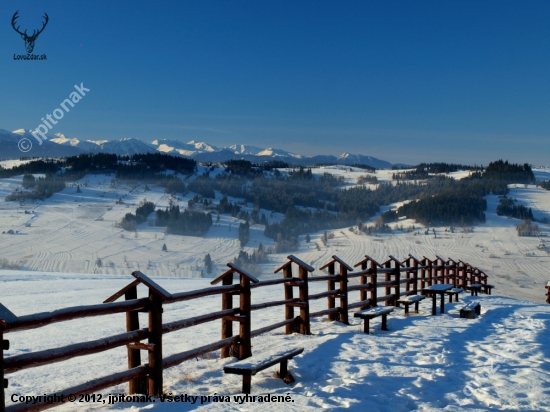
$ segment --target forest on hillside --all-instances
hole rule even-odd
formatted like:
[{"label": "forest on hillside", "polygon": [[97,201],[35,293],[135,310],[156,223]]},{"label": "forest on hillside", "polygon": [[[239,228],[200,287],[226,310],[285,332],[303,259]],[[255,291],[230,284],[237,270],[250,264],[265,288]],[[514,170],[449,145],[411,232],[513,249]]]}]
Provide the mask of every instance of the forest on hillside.
[{"label": "forest on hillside", "polygon": [[[299,235],[354,225],[364,226],[360,223],[379,212],[381,206],[413,199],[396,210],[397,217],[407,216],[427,225],[471,225],[485,220],[486,203],[484,196],[488,194],[507,195],[509,183],[528,183],[536,181],[529,165],[514,164],[500,160],[490,163],[486,168],[440,163],[421,164],[409,171],[396,175],[396,184],[377,182],[375,190],[363,185],[343,189],[343,178],[328,173],[317,175],[308,167],[289,168],[284,162],[270,162],[255,164],[245,160],[231,160],[224,163],[225,171],[211,177],[210,173],[215,170],[215,166],[206,169],[202,175],[188,181],[178,177],[196,172],[196,162],[192,159],[156,153],[130,156],[119,156],[106,154],[82,155],[67,158],[59,161],[35,160],[8,170],[0,170],[0,176],[13,176],[19,174],[43,173],[61,182],[65,177],[88,172],[114,173],[117,179],[156,183],[164,187],[167,193],[175,194],[196,193],[205,202],[212,202],[217,191],[223,196],[217,207],[217,213],[230,213],[248,222],[265,224],[265,235],[292,244]],[[190,210],[182,211],[174,206],[164,211],[157,211],[157,224],[166,226],[169,233],[202,235],[212,223],[212,215],[199,216]],[[259,212],[260,208],[284,214],[284,219],[279,222],[272,222]],[[471,170],[471,175],[458,181],[442,174],[464,169]],[[228,197],[239,198],[252,205],[252,213],[243,212],[237,203],[228,201]],[[131,213],[124,225],[131,227],[142,219]],[[374,173],[370,168],[364,172]],[[279,168],[286,168],[283,174]]]}]

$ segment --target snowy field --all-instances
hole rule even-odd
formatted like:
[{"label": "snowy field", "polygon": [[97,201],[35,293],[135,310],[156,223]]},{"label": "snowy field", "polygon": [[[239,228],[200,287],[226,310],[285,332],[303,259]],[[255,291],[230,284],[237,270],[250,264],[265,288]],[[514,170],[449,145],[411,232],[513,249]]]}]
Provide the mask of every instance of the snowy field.
[{"label": "snowy field", "polygon": [[[76,187],[68,187],[45,201],[30,203],[7,202],[3,199],[21,184],[22,178],[0,179],[0,231],[1,257],[23,270],[46,272],[118,274],[122,275],[138,269],[150,276],[205,277],[204,256],[210,252],[215,269],[210,277],[216,276],[239,252],[238,230],[239,220],[228,215],[221,215],[220,222],[215,222],[204,238],[166,235],[163,228],[150,226],[149,221],[138,226],[137,234],[114,227],[128,211],[134,213],[139,202],[147,199],[160,208],[168,207],[169,197],[161,187],[152,187],[147,192],[145,186],[111,185],[112,176],[90,175],[79,181],[82,193],[76,193]],[[334,253],[352,266],[366,254],[379,261],[384,261],[390,254],[403,259],[410,253],[420,258],[440,256],[463,260],[488,272],[499,294],[540,302],[544,301],[544,285],[549,278],[550,255],[539,247],[542,240],[550,249],[550,242],[546,241],[550,226],[538,223],[545,237],[539,238],[517,237],[515,228],[520,221],[495,215],[498,196],[488,196],[487,222],[474,228],[473,233],[461,233],[459,228],[452,233],[444,227],[437,227],[435,238],[431,228],[429,236],[424,234],[425,228],[409,219],[390,224],[395,229],[391,235],[368,236],[350,228],[334,230],[326,248],[321,239],[322,233],[312,234],[310,243],[305,242],[304,235],[300,240],[300,249],[293,254],[316,268],[322,267]],[[508,195],[531,209],[537,219],[550,218],[550,192],[533,186],[515,185]],[[273,239],[264,237],[264,225],[251,225],[250,240],[244,250],[250,252],[261,244],[265,246],[275,245]],[[326,167],[313,169],[315,174],[332,173],[338,176],[351,175],[344,185],[351,185],[365,170],[353,168]],[[273,277],[273,270],[285,261],[286,254],[272,254],[270,263],[262,265],[263,271],[262,278]],[[175,199],[175,203],[184,209],[194,193]],[[262,209],[269,221],[279,221],[285,216]],[[379,179],[391,179],[391,171],[376,171]],[[550,173],[545,169],[535,169],[538,178],[543,178]],[[252,212],[252,203],[242,208]],[[215,204],[222,197],[217,192]],[[395,204],[382,208],[384,212]],[[161,251],[165,243],[167,252]],[[96,264],[101,259],[101,268]],[[121,198],[122,204],[115,203]]]},{"label": "snowy field", "polygon": [[[304,353],[289,363],[297,382],[289,386],[272,377],[274,367],[260,373],[252,380],[252,394],[289,394],[294,402],[282,406],[289,410],[338,409],[384,411],[549,410],[548,381],[550,354],[547,342],[550,305],[544,305],[546,281],[550,280],[550,255],[538,245],[548,242],[549,225],[539,223],[543,238],[517,237],[515,227],[521,221],[495,215],[498,196],[488,196],[487,221],[469,233],[437,227],[426,236],[424,227],[406,218],[392,224],[393,234],[368,236],[351,227],[332,231],[326,247],[321,240],[323,233],[312,234],[310,244],[301,239],[299,251],[292,253],[317,269],[312,276],[324,275],[318,269],[336,255],[352,266],[366,254],[381,262],[391,255],[404,259],[407,255],[461,259],[487,272],[494,296],[481,296],[482,314],[477,320],[458,319],[459,303],[448,304],[445,315],[431,317],[429,301],[421,303],[421,313],[405,317],[400,309],[389,317],[389,331],[379,331],[379,319],[371,322],[372,335],[364,335],[359,321],[352,318],[349,326],[317,319],[312,322],[312,336],[284,335],[280,329],[253,339],[253,351],[259,353],[282,343],[305,347]],[[223,214],[203,238],[167,235],[147,222],[139,226],[136,234],[116,228],[114,224],[146,198],[159,208],[167,208],[170,198],[160,187],[112,185],[112,176],[88,175],[79,182],[81,194],[72,185],[43,202],[7,202],[3,199],[21,185],[22,176],[0,180],[0,258],[22,270],[0,270],[0,302],[18,316],[78,305],[97,304],[133,280],[129,273],[140,269],[172,293],[208,287],[210,278],[219,275],[239,252],[238,219]],[[126,369],[126,349],[120,348],[97,355],[79,357],[58,365],[38,367],[9,375],[10,384],[6,396],[51,393],[97,377]],[[123,314],[69,322],[6,335],[11,344],[9,356],[100,338],[126,331]],[[241,377],[223,374],[223,365],[231,361],[213,353],[165,371],[165,390],[175,394],[240,396]],[[214,410],[279,410],[281,405],[273,403],[248,403],[162,404],[158,401],[153,404],[116,404],[109,409],[127,411],[149,410],[172,411],[203,409]],[[219,340],[219,321],[165,335],[165,356]],[[550,218],[550,192],[533,186],[513,185],[508,196],[531,208],[536,219]],[[198,313],[189,301],[165,307],[164,322],[168,322],[220,310],[221,298],[215,296],[201,299]],[[313,168],[314,174],[330,173],[343,177],[343,187],[352,187],[365,170],[342,167]],[[253,312],[253,329],[284,320],[282,307]],[[281,285],[253,290],[253,303],[284,299]],[[275,243],[263,235],[263,225],[252,225],[246,251]],[[262,279],[274,278],[273,270],[286,261],[286,254],[271,254],[269,263],[262,265]],[[212,258],[215,270],[207,276],[202,263],[207,252]],[[376,171],[378,181],[390,181],[393,171]],[[183,209],[195,194],[191,193],[174,201]],[[79,405],[78,410],[108,409],[106,405]],[[549,179],[549,169],[535,169],[538,179]],[[270,221],[281,220],[283,215],[261,210]],[[326,284],[311,284],[310,293],[326,291]],[[326,300],[315,301],[311,311],[325,309]],[[125,384],[101,393],[121,393],[128,388]],[[56,408],[68,411],[78,408],[73,404]],[[454,178],[463,178],[467,174],[456,172]],[[252,211],[250,203],[243,210]],[[147,324],[144,314],[140,324]],[[222,196],[217,192],[215,204]]]}]

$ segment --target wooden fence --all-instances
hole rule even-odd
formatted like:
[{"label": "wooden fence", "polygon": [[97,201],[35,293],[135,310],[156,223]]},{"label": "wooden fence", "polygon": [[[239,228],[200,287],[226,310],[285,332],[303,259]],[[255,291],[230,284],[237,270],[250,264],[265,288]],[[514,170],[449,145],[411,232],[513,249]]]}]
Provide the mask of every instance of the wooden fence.
[{"label": "wooden fence", "polygon": [[[310,334],[310,319],[323,316],[349,325],[349,310],[377,306],[380,302],[396,306],[396,302],[401,296],[417,294],[419,289],[439,283],[447,283],[467,289],[473,284],[485,285],[484,291],[490,293],[491,286],[487,284],[487,274],[464,262],[439,257],[418,259],[410,255],[403,262],[392,256],[381,264],[368,256],[354,265],[361,269],[353,273],[353,268],[336,256],[320,269],[327,269],[328,275],[312,276],[313,268],[291,254],[287,262],[275,271],[283,274],[282,278],[259,281],[242,269],[230,263],[227,271],[212,281],[211,285],[221,285],[193,291],[171,294],[145,275],[138,271],[132,273],[135,280],[98,305],[80,306],[18,317],[0,303],[0,341],[2,345],[0,364],[0,382],[5,382],[0,391],[0,411],[38,411],[53,407],[57,403],[16,404],[5,407],[5,390],[8,386],[6,375],[22,370],[63,361],[72,358],[101,352],[123,346],[127,347],[128,369],[93,380],[55,393],[62,395],[93,393],[125,382],[129,382],[129,394],[161,395],[163,386],[163,370],[207,353],[220,350],[222,358],[233,356],[242,359],[252,356],[251,338],[284,326],[286,333]],[[126,313],[126,332],[91,341],[19,355],[4,357],[4,351],[9,349],[9,341],[4,339],[4,334],[41,327],[54,323],[95,316],[103,316],[118,313]],[[221,319],[221,340],[163,358],[163,338],[166,333]],[[173,303],[197,299],[213,295],[221,295],[221,311],[163,324],[163,307]],[[277,323],[255,330],[251,330],[252,311],[284,305],[286,315]],[[251,303],[252,289],[282,284],[284,289],[284,299],[255,304]],[[327,298],[327,309],[310,314],[310,301]],[[309,282],[327,282],[327,292],[309,294]],[[138,298],[137,287],[140,283],[148,287],[148,298]],[[148,326],[140,328],[138,312],[148,312]],[[141,365],[140,351],[148,352],[148,364]],[[347,285],[351,278],[359,278],[359,284]],[[349,302],[355,291],[359,292],[357,301]],[[234,321],[240,326],[237,334],[233,330]],[[234,296],[238,296],[239,306],[234,308]],[[383,288],[384,296],[378,296],[378,288]],[[294,308],[300,311],[296,317]],[[124,301],[116,301],[123,296]]]}]

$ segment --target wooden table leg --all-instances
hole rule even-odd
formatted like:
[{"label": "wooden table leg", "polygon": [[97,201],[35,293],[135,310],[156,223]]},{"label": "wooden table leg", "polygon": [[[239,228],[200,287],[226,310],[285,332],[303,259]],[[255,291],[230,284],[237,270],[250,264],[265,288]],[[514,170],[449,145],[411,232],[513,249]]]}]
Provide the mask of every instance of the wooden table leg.
[{"label": "wooden table leg", "polygon": [[286,360],[281,361],[280,366],[280,378],[284,380],[288,372],[288,360],[284,359]]},{"label": "wooden table leg", "polygon": [[445,300],[443,293],[442,292],[441,296],[440,313],[443,314],[444,314],[444,310]]},{"label": "wooden table leg", "polygon": [[436,316],[436,293],[432,293],[432,315]]},{"label": "wooden table leg", "polygon": [[244,374],[243,376],[242,393],[246,394],[250,394],[251,388],[251,375],[248,374]]},{"label": "wooden table leg", "polygon": [[388,331],[387,326],[387,314],[383,314],[385,315],[382,315],[382,327],[381,329],[386,331],[387,329]]},{"label": "wooden table leg", "polygon": [[419,301],[418,301],[416,302],[415,303],[415,313],[419,313]]},{"label": "wooden table leg", "polygon": [[369,320],[370,319],[366,318],[364,320],[364,332],[365,334],[369,334]]},{"label": "wooden table leg", "polygon": [[407,303],[404,304],[405,308],[405,315],[408,315],[409,313],[409,304]]}]

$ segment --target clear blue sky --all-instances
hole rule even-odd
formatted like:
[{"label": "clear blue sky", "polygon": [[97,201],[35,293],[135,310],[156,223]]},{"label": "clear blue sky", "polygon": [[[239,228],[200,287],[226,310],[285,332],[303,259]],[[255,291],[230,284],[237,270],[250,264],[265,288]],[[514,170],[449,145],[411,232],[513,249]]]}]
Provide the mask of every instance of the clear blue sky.
[{"label": "clear blue sky", "polygon": [[[43,116],[53,111],[71,92],[74,84],[83,82],[92,91],[51,130],[82,139],[115,139],[133,137],[148,141],[158,138],[206,141],[215,145],[245,144],[282,148],[304,154],[362,153],[393,162],[441,161],[485,164],[498,158],[544,165],[550,163],[550,1],[206,1],[3,1],[0,5],[0,129],[36,128]],[[51,19],[37,40],[34,54],[47,54],[47,61],[13,61],[13,54],[25,54],[24,43],[11,26],[11,18],[17,9],[22,30],[40,27],[44,11]]]}]

